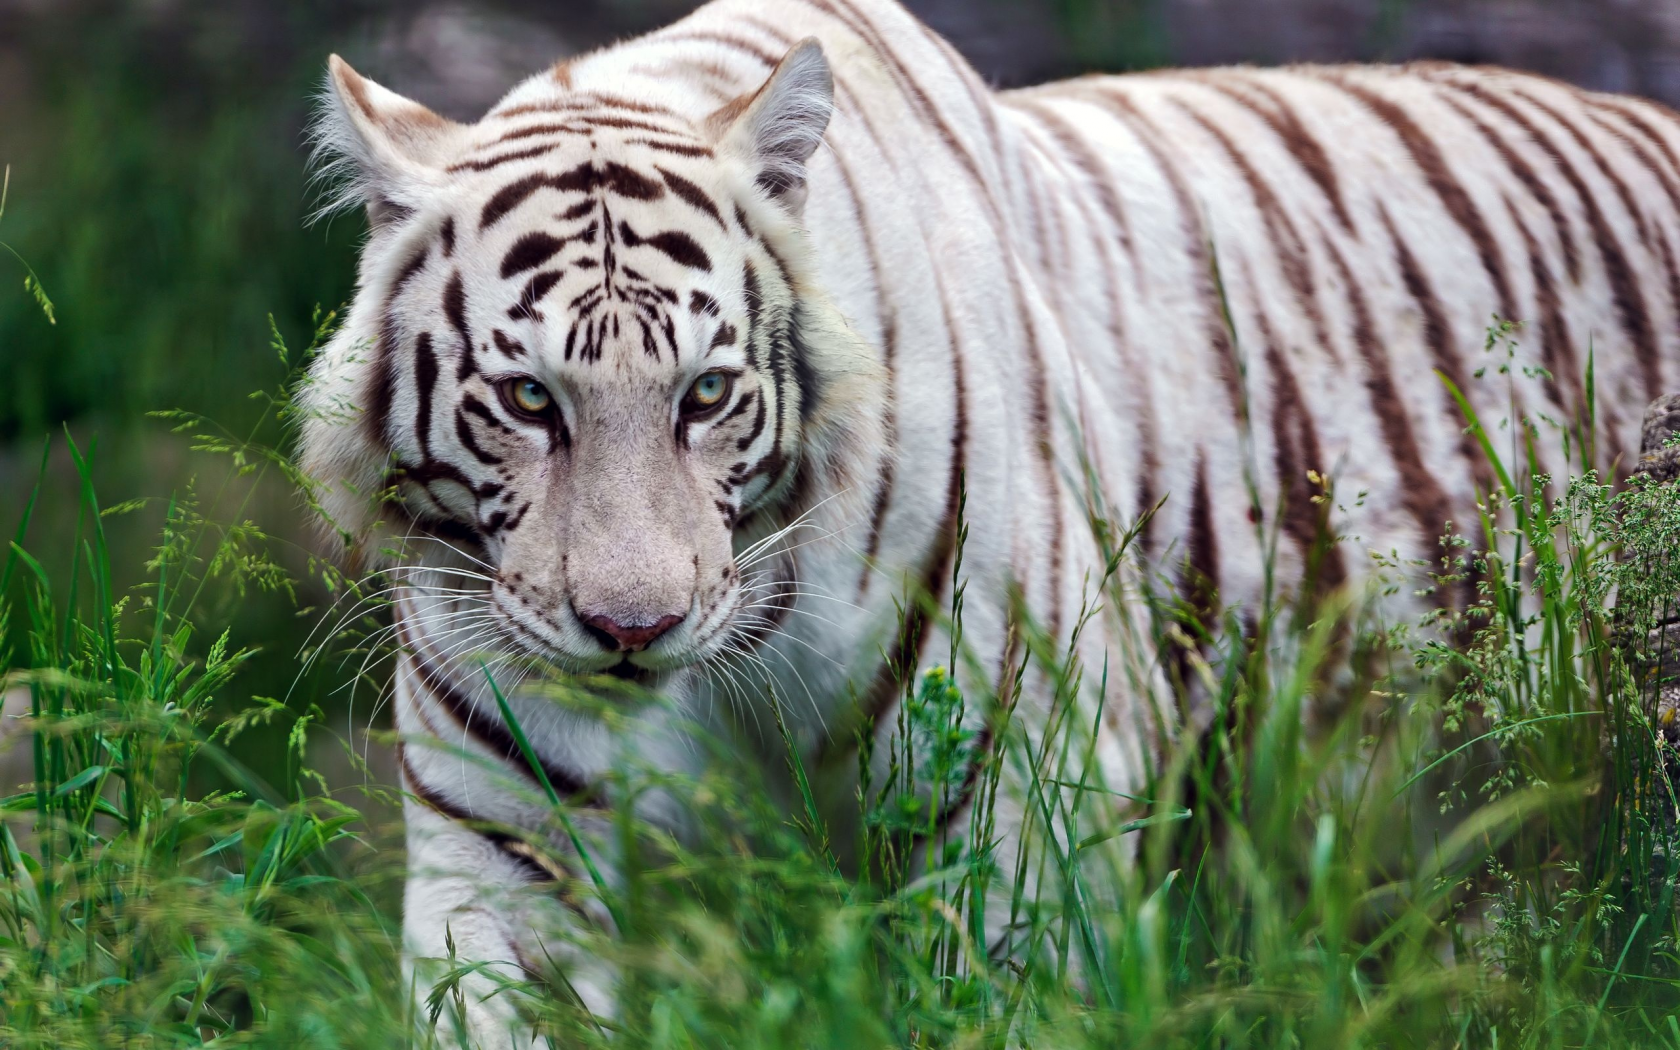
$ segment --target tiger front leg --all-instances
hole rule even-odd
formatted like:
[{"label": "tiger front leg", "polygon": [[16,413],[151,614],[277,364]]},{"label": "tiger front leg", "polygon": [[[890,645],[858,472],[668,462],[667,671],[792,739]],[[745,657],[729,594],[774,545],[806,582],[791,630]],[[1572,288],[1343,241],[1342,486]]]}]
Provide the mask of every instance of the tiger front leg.
[{"label": "tiger front leg", "polygon": [[522,1050],[541,1045],[532,1016],[547,1005],[558,983],[562,995],[575,998],[596,1018],[614,1014],[611,968],[579,946],[586,927],[605,922],[584,906],[563,902],[566,875],[541,853],[515,840],[484,832],[443,815],[412,797],[405,805],[410,870],[404,897],[404,971],[415,999],[416,1021],[423,1035],[435,1030],[437,1045],[464,1050]]}]

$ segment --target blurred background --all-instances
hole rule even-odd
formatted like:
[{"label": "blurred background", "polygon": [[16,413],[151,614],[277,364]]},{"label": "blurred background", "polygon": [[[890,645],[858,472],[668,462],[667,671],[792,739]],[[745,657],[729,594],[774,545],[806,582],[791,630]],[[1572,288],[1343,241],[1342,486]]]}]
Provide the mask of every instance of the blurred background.
[{"label": "blurred background", "polygon": [[[163,515],[161,498],[221,482],[227,462],[196,453],[148,411],[184,407],[246,434],[263,408],[248,393],[277,384],[285,374],[269,344],[268,316],[294,348],[306,345],[315,307],[333,308],[350,296],[360,216],[308,228],[303,129],[327,54],[338,50],[364,73],[451,116],[471,120],[518,79],[565,55],[677,19],[694,5],[676,0],[494,0],[400,3],[389,0],[0,0],[0,162],[12,168],[0,238],[31,263],[58,310],[51,325],[21,287],[25,269],[0,250],[0,535],[10,536],[33,479],[43,442],[66,427],[83,443],[98,438],[96,477],[105,505],[147,496],[155,502],[111,522],[119,583],[138,583]],[[1444,59],[1499,63],[1680,105],[1680,0],[910,0],[910,6],[957,45],[994,85],[1012,86],[1084,71],[1230,62]],[[227,594],[209,619],[233,623],[235,642],[265,648],[251,690],[282,696],[295,678],[297,645],[318,616],[279,596]],[[29,547],[52,567],[69,564],[76,482],[60,440]],[[265,484],[241,513],[278,536],[294,569],[306,564],[305,517],[285,485]],[[324,684],[307,683],[298,696],[316,699],[343,726],[367,718]],[[283,748],[255,732],[244,742],[249,762],[270,773]],[[304,586],[299,602],[314,608],[321,598]]]}]

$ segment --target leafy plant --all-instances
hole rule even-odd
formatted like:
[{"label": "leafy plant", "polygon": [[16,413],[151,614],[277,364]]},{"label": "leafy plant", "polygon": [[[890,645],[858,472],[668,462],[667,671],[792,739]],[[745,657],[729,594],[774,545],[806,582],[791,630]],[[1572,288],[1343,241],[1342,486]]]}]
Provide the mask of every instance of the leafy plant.
[{"label": "leafy plant", "polygon": [[[1508,422],[1484,421],[1461,395],[1467,422],[1496,482],[1469,537],[1450,537],[1431,565],[1381,564],[1388,588],[1417,585],[1459,597],[1422,626],[1382,623],[1362,594],[1275,595],[1240,612],[1170,594],[1133,562],[1136,530],[1093,493],[1087,511],[1108,558],[1078,625],[1138,640],[1092,667],[1018,610],[1008,674],[984,675],[964,639],[964,523],[946,605],[906,593],[904,613],[938,619],[952,643],[940,668],[895,667],[899,700],[888,724],[865,728],[854,813],[835,812],[825,770],[807,769],[787,727],[783,768],[755,766],[731,740],[698,738],[715,760],[694,778],[631,761],[609,774],[619,807],[605,832],[590,834],[556,790],[530,792],[571,854],[622,858],[619,882],[581,874],[563,893],[612,916],[613,936],[586,927],[551,940],[613,964],[619,1011],[592,1017],[569,988],[564,966],[500,984],[552,1046],[644,1047],[1625,1047],[1680,1046],[1673,739],[1641,641],[1666,622],[1680,579],[1668,556],[1680,531],[1680,493],[1666,485],[1609,486],[1591,470],[1590,417],[1567,426],[1521,418],[1520,384],[1545,381],[1522,367],[1514,330],[1497,326],[1484,382],[1505,384]],[[326,737],[312,701],[266,699],[252,688],[250,654],[222,627],[201,629],[218,589],[290,602],[296,592],[256,524],[216,525],[202,507],[243,504],[222,494],[169,501],[145,586],[115,594],[103,525],[123,509],[99,505],[83,450],[66,440],[81,483],[77,563],[55,574],[28,551],[32,496],[0,572],[0,616],[21,617],[26,648],[5,655],[5,685],[29,690],[30,784],[5,800],[0,836],[0,1043],[9,1046],[423,1046],[458,1028],[477,961],[450,955],[405,977],[385,885],[396,867],[368,854],[363,807],[312,767],[309,741]],[[1116,717],[1191,728],[1164,736],[1137,783],[1106,784],[1094,759],[1099,726]],[[279,452],[192,416],[172,415],[201,448],[231,457],[234,491],[291,468]],[[702,833],[680,843],[635,819],[630,803],[650,791],[681,801]],[[244,769],[228,745],[259,733],[289,756],[276,786]],[[383,584],[327,577],[346,603],[324,630],[377,613]],[[1537,448],[1565,437],[1579,475],[1562,482],[1540,472]],[[558,682],[553,700],[622,719],[588,682]],[[1133,711],[1109,712],[1103,699],[1122,680],[1139,700]],[[376,662],[378,635],[335,643]],[[1322,475],[1313,484],[1326,513],[1340,497]],[[514,828],[538,857],[545,836]]]},{"label": "leafy plant", "polygon": [[[33,268],[10,244],[0,240],[0,248],[4,248],[25,270],[24,287],[40,308],[50,324],[57,325],[53,305],[42,286]],[[0,175],[0,218],[3,218],[10,182],[10,165],[6,165]]]}]

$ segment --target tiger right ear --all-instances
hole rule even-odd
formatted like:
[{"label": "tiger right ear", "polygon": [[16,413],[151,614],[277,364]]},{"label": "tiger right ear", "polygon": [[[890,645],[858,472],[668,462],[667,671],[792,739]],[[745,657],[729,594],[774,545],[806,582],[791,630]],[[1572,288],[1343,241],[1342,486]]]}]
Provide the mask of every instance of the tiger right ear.
[{"label": "tiger right ear", "polygon": [[760,89],[723,105],[707,120],[723,152],[746,164],[758,186],[796,216],[804,203],[808,160],[820,144],[833,110],[833,82],[829,65],[816,38],[807,38],[790,49]]},{"label": "tiger right ear", "polygon": [[336,54],[329,57],[327,83],[312,134],[316,144],[317,177],[334,185],[318,214],[325,215],[356,204],[365,205],[375,229],[412,211],[444,181],[446,167],[465,129],[460,125],[361,76]]}]

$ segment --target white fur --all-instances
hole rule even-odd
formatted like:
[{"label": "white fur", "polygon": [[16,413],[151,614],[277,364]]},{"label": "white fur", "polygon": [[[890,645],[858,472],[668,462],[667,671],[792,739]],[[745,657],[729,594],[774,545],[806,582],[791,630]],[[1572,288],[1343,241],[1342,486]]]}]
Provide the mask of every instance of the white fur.
[{"label": "white fur", "polygon": [[[1170,585],[1190,554],[1212,566],[1227,606],[1252,608],[1260,598],[1281,495],[1298,490],[1308,470],[1334,476],[1347,585],[1364,588],[1379,577],[1365,550],[1430,566],[1439,552],[1415,508],[1419,487],[1439,486],[1443,516],[1472,527],[1476,484],[1456,413],[1432,370],[1482,368],[1481,336],[1499,297],[1481,250],[1399,136],[1335,79],[1396,104],[1432,136],[1486,233],[1520,319],[1537,321],[1540,284],[1523,236],[1536,240],[1579,367],[1593,345],[1605,435],[1633,450],[1646,387],[1580,202],[1545,150],[1483,101],[1451,96],[1506,136],[1567,214],[1564,229],[1446,96],[1450,79],[1506,91],[1576,167],[1632,267],[1649,315],[1656,379],[1674,381],[1680,316],[1636,227],[1680,246],[1680,218],[1664,207],[1661,181],[1599,124],[1579,122],[1643,203],[1636,218],[1540,103],[1577,116],[1589,102],[1554,84],[1487,72],[1248,70],[1084,80],[999,96],[892,0],[718,0],[667,30],[592,54],[521,84],[477,126],[433,121],[339,65],[317,139],[346,181],[335,200],[381,210],[350,317],[314,372],[302,448],[325,505],[355,549],[371,554],[383,543],[365,497],[380,487],[391,452],[414,454],[412,376],[400,374],[390,428],[375,436],[359,417],[388,297],[405,347],[423,329],[447,335],[432,309],[449,269],[424,269],[400,295],[392,290],[405,265],[453,215],[461,232],[451,264],[477,305],[500,295],[492,266],[524,227],[494,226],[471,248],[464,230],[499,185],[576,161],[562,151],[509,163],[490,178],[449,177],[449,165],[495,155],[494,140],[541,107],[595,92],[667,108],[718,145],[716,162],[624,153],[645,168],[666,163],[741,210],[764,244],[731,242],[706,215],[689,212],[681,228],[706,241],[714,275],[779,256],[790,273],[758,306],[807,311],[810,363],[824,393],[788,448],[806,472],[801,506],[792,480],[751,494],[762,512],[732,538],[700,541],[685,522],[710,508],[667,498],[689,475],[644,448],[654,392],[693,377],[626,355],[616,383],[576,386],[567,411],[600,416],[601,468],[559,459],[519,468],[515,489],[551,493],[531,518],[548,532],[487,542],[482,558],[412,541],[396,571],[408,590],[401,621],[484,719],[498,719],[471,652],[514,664],[506,636],[472,619],[512,565],[532,572],[571,551],[591,561],[582,575],[683,595],[670,579],[636,576],[671,549],[608,543],[572,522],[583,507],[622,517],[619,497],[646,499],[646,525],[711,571],[730,559],[796,581],[791,613],[749,661],[706,650],[686,624],[646,654],[666,663],[669,704],[631,713],[624,733],[555,705],[530,681],[511,682],[510,702],[543,759],[593,780],[624,761],[692,771],[699,759],[685,723],[738,737],[774,777],[783,766],[766,704],[778,700],[837,819],[851,806],[853,696],[869,696],[906,587],[939,576],[958,454],[968,489],[965,634],[975,659],[958,677],[971,697],[984,697],[1013,666],[1008,594],[1018,584],[1036,621],[1068,636],[1103,569],[1080,478],[1089,464],[1113,518],[1125,524],[1162,496],[1146,554]],[[443,932],[506,965],[515,949],[498,931],[521,912],[486,895],[515,876],[481,838],[411,802],[408,943],[416,957],[439,955]],[[398,721],[415,774],[475,815],[551,838],[543,802],[510,762],[450,721],[436,690],[418,682],[412,654],[398,665]],[[1088,683],[1109,667],[1098,772],[1117,791],[1139,785],[1158,737],[1153,656],[1140,645],[1139,574],[1125,575],[1079,643]],[[1536,382],[1466,382],[1484,421],[1570,413]],[[1289,118],[1323,151],[1339,191],[1334,200],[1279,132]],[[553,327],[530,326],[527,368],[569,383]],[[600,667],[558,604],[570,591],[555,585],[556,660]],[[483,1045],[515,1045],[503,997],[473,1006]],[[616,201],[617,215],[650,230],[678,220],[668,194],[658,205]],[[1298,535],[1277,539],[1276,584],[1296,588],[1306,557]],[[642,815],[682,835],[680,807],[655,793],[638,800]],[[1225,356],[1209,247],[1231,308],[1235,342]],[[410,506],[463,515],[473,508],[446,486]],[[593,1004],[610,1009],[610,977],[575,961]],[[1677,150],[1680,128],[1656,108],[1630,103]],[[744,586],[717,601],[736,618],[761,614]],[[999,816],[1005,857],[1022,812],[1006,792]],[[923,665],[943,662],[949,639],[935,627],[922,645]],[[1410,469],[1392,442],[1398,413],[1417,449]],[[1390,222],[1410,253],[1427,297],[1403,274]],[[1042,720],[1040,680],[1019,714],[1031,732]],[[1418,611],[1408,580],[1389,607],[1395,617]],[[753,184],[763,170],[794,193],[772,199]],[[1430,308],[1446,327],[1448,346],[1430,349]],[[432,439],[458,460],[464,453],[441,424]],[[1579,278],[1564,274],[1568,240],[1579,250]],[[1206,528],[1197,522],[1197,484],[1206,491]],[[688,340],[714,322],[691,318]],[[1632,136],[1626,117],[1599,115]]]}]

